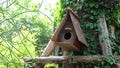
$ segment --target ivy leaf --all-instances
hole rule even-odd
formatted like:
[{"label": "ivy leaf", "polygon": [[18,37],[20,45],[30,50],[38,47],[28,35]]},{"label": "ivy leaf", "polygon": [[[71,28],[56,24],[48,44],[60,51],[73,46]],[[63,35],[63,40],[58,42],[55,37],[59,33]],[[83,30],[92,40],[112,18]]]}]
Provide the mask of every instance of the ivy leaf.
[{"label": "ivy leaf", "polygon": [[94,16],[92,16],[88,17],[92,20],[94,19]]},{"label": "ivy leaf", "polygon": [[91,7],[95,7],[93,6],[97,5],[93,2],[89,3],[90,8]]},{"label": "ivy leaf", "polygon": [[82,4],[85,0],[80,0]]}]

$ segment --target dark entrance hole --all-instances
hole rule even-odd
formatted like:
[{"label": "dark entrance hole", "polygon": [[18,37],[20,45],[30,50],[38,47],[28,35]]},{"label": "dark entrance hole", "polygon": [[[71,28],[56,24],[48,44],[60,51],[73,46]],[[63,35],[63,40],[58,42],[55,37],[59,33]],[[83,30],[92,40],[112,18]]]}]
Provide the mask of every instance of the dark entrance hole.
[{"label": "dark entrance hole", "polygon": [[69,32],[65,33],[64,37],[67,41],[68,40],[71,38],[71,34],[72,33]]}]

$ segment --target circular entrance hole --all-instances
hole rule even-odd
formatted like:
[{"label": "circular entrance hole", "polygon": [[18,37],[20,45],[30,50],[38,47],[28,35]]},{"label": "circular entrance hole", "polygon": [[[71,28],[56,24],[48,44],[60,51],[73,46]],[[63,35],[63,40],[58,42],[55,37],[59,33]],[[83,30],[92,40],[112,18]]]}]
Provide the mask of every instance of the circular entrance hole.
[{"label": "circular entrance hole", "polygon": [[71,34],[72,33],[69,32],[65,33],[64,37],[67,41],[68,40],[71,38]]}]

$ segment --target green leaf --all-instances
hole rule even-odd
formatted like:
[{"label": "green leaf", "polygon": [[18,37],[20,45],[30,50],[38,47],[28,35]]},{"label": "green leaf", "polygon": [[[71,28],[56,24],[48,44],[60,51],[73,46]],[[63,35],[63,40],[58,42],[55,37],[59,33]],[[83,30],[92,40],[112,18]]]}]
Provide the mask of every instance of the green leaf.
[{"label": "green leaf", "polygon": [[81,3],[85,2],[85,0],[80,0]]}]

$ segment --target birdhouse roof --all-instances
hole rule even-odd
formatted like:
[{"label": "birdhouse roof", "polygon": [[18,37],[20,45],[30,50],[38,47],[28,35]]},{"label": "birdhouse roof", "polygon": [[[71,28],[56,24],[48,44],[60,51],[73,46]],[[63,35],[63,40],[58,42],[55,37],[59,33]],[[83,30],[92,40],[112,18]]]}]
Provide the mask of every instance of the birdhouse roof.
[{"label": "birdhouse roof", "polygon": [[66,9],[65,12],[66,10],[66,14],[62,21],[60,25],[56,30],[54,33],[54,34],[51,39],[53,41],[57,42],[59,40],[57,39],[61,30],[66,22],[68,18],[71,18],[72,23],[75,30],[76,35],[78,39],[78,41],[79,41],[86,46],[87,46],[87,43],[85,39],[84,34],[82,31],[82,28],[80,27],[79,20],[78,16],[70,9]]}]

